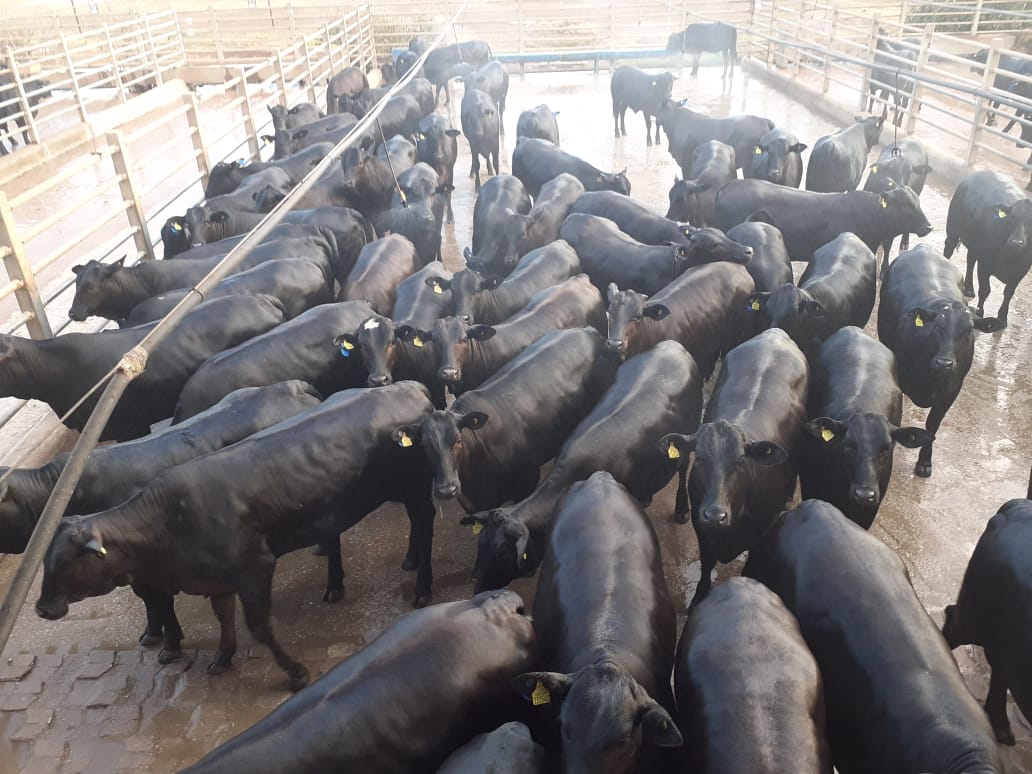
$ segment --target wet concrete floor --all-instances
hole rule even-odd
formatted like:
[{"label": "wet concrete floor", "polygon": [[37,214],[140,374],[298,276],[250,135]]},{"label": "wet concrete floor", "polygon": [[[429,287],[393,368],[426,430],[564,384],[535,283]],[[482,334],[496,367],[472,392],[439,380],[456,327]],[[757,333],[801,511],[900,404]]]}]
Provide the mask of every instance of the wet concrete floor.
[{"label": "wet concrete floor", "polygon": [[[0,772],[175,771],[255,722],[288,696],[283,675],[242,626],[235,670],[212,678],[204,670],[217,641],[217,628],[206,599],[180,596],[176,606],[186,634],[186,659],[164,667],[157,663],[157,650],[139,648],[136,640],[143,627],[142,607],[127,589],[76,604],[64,621],[44,622],[31,611],[36,589],[0,662]],[[892,485],[872,532],[902,554],[921,600],[937,623],[959,586],[967,560],[986,522],[1002,502],[1025,493],[1030,459],[1029,357],[1032,292],[1027,285],[1017,291],[1006,332],[977,337],[974,365],[961,395],[938,434],[933,478],[920,480],[911,474],[917,451],[898,450]],[[411,608],[413,577],[400,571],[408,523],[396,507],[375,512],[343,537],[347,574],[345,599],[332,606],[318,601],[325,578],[323,561],[302,550],[280,560],[275,583],[273,625],[282,642],[318,675],[368,641],[387,624]],[[545,102],[558,112],[563,147],[612,172],[627,167],[635,197],[665,213],[667,191],[679,171],[664,146],[647,148],[641,116],[628,116],[628,137],[613,140],[607,74],[555,73],[512,78],[500,165],[508,173],[519,111]],[[715,114],[752,113],[768,116],[809,144],[835,127],[739,72],[730,84],[721,83],[717,71],[704,69],[698,78],[682,77],[675,82],[675,97],[687,97],[694,108]],[[668,584],[682,616],[699,575],[697,544],[691,526],[672,524],[673,486],[666,488],[647,509],[662,543]],[[444,503],[434,538],[435,602],[468,597],[475,538],[457,523],[461,512],[454,503]],[[460,139],[454,226],[446,226],[445,263],[454,270],[461,264],[461,249],[470,243],[473,193],[466,140]],[[1032,732],[1011,702],[1010,714],[1019,745],[1003,750],[1010,772],[1032,772]],[[987,669],[979,649],[965,647],[954,653],[974,695],[982,701],[987,689]],[[935,230],[926,240],[941,250],[948,198],[933,178],[922,199]],[[524,578],[511,586],[530,603],[536,581]],[[904,423],[922,423],[925,412],[906,403]],[[0,561],[0,588],[9,580],[15,561]],[[739,573],[741,561],[719,570],[722,577]],[[458,103],[444,110],[458,126]],[[987,306],[994,311],[1001,298],[997,288]]]}]

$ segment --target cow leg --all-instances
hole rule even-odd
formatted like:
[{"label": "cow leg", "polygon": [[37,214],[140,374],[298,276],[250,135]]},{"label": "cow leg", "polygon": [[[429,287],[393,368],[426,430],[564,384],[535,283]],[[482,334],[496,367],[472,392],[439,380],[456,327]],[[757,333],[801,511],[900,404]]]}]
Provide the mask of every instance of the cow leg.
[{"label": "cow leg", "polygon": [[987,113],[986,122],[985,121],[986,126],[994,126],[996,119],[996,114],[995,110],[999,108],[1001,103],[992,101],[990,103],[990,109]]},{"label": "cow leg", "polygon": [[449,87],[447,79],[443,85],[443,89],[445,94],[445,101],[444,103],[446,106],[450,104],[450,94]]},{"label": "cow leg", "polygon": [[[909,249],[909,231],[901,235],[900,250],[901,252],[905,251]],[[890,244],[891,247],[891,241]]]},{"label": "cow leg", "polygon": [[430,603],[432,595],[432,548],[434,519],[436,515],[436,507],[428,495],[422,495],[405,503],[406,511],[410,521],[410,552],[413,548],[418,560],[418,567],[415,588],[414,607],[421,608]]},{"label": "cow leg", "polygon": [[446,222],[450,224],[454,224],[454,215],[452,207],[452,193],[450,190],[446,195]]},{"label": "cow leg", "polygon": [[966,270],[964,282],[963,294],[965,298],[973,298],[975,295],[973,280],[974,271],[978,260],[977,256],[973,256],[969,249],[966,259]]},{"label": "cow leg", "polygon": [[683,464],[678,471],[678,484],[676,493],[674,517],[676,522],[683,524],[687,522],[691,514],[691,507],[686,488],[687,484],[688,466]]},{"label": "cow leg", "polygon": [[162,641],[162,634],[165,622],[162,614],[162,610],[155,596],[155,591],[147,587],[134,584],[130,588],[143,602],[145,606],[147,624],[145,629],[139,638],[139,645],[146,647],[156,645]]},{"label": "cow leg", "polygon": [[627,132],[625,123],[626,113],[626,106],[622,106],[620,113],[620,136],[626,136]]},{"label": "cow leg", "polygon": [[722,78],[725,78],[728,74],[730,57],[729,56],[729,52],[726,48],[720,52],[722,53],[723,67]]},{"label": "cow leg", "polygon": [[[938,432],[945,415],[958,395],[954,394],[931,407],[925,425],[926,429],[934,435]],[[930,442],[921,448],[918,461],[914,471],[916,476],[927,478],[931,476],[932,470],[932,455],[934,442]]]},{"label": "cow leg", "polygon": [[977,269],[978,275],[978,300],[977,313],[979,317],[983,317],[985,302],[991,290],[990,275],[989,271],[985,266],[985,262],[980,262]]},{"label": "cow leg", "polygon": [[343,597],[343,581],[345,576],[342,561],[339,533],[334,540],[328,541],[323,545],[327,561],[327,582],[325,590],[322,596],[322,601],[329,603],[335,603]]},{"label": "cow leg", "polygon": [[289,656],[280,645],[274,636],[270,622],[272,579],[276,561],[269,556],[266,560],[258,559],[258,563],[263,566],[253,568],[240,582],[238,592],[243,609],[247,627],[257,641],[269,648],[277,665],[287,673],[290,689],[296,692],[308,684],[310,675],[306,667]]},{"label": "cow leg", "polygon": [[698,72],[699,64],[701,56],[701,52],[696,52],[693,56],[693,67],[690,73],[691,76],[696,76]]},{"label": "cow leg", "polygon": [[480,160],[478,152],[474,152],[472,156],[471,175],[470,175],[475,181],[475,192],[479,193],[481,185],[480,182]]},{"label": "cow leg", "polygon": [[1010,303],[1016,289],[1017,283],[1005,285],[1003,296],[1003,300],[997,314],[997,318],[1000,322],[1002,327],[1006,327]]},{"label": "cow leg", "polygon": [[992,667],[989,688],[985,703],[985,709],[997,741],[1002,744],[1014,746],[1016,742],[1007,716],[1006,709],[1007,682],[1002,669],[990,659],[990,663]]},{"label": "cow leg", "polygon": [[621,110],[615,102],[613,103],[614,136],[619,139],[621,135],[619,125],[619,118]]},{"label": "cow leg", "polygon": [[655,131],[655,144],[660,146],[661,140],[661,126],[657,116],[656,118]]},{"label": "cow leg", "polygon": [[158,607],[164,623],[162,646],[158,654],[158,662],[162,664],[172,663],[182,657],[181,644],[183,633],[174,612],[174,599],[173,595],[154,590],[153,598]]},{"label": "cow leg", "polygon": [[703,534],[696,528],[700,552],[700,560],[701,568],[699,581],[690,606],[693,607],[701,601],[709,592],[712,586],[711,576],[717,562],[714,549],[709,544]]},{"label": "cow leg", "polygon": [[486,158],[488,170],[488,174],[493,176],[500,173],[500,168],[498,158],[499,154],[497,140],[490,154]]},{"label": "cow leg", "polygon": [[207,674],[212,675],[221,674],[232,667],[232,660],[237,648],[235,617],[235,593],[211,595],[209,599],[211,607],[220,625],[220,636],[218,648],[207,668]]}]

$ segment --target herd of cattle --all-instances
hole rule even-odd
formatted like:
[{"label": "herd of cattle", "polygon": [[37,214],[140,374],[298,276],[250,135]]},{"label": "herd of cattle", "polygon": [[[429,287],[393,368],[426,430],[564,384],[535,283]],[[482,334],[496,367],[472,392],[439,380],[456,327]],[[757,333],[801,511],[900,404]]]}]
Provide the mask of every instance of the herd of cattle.
[{"label": "herd of cattle", "polygon": [[[376,131],[352,146],[271,234],[160,345],[122,399],[87,467],[45,559],[38,615],[59,620],[74,602],[130,584],[147,606],[142,645],[161,645],[161,663],[178,658],[183,635],[172,605],[177,592],[209,596],[222,633],[208,672],[229,669],[236,647],[235,596],[256,639],[269,647],[295,690],[308,684],[309,671],[282,648],[269,625],[273,574],[279,555],[316,545],[327,558],[326,602],[341,599],[344,576],[338,535],[386,502],[403,503],[411,525],[403,570],[416,572],[415,607],[430,603],[435,499],[457,499],[476,538],[474,598],[413,611],[251,729],[209,754],[190,771],[537,772],[630,772],[1002,772],[996,741],[1014,743],[1006,715],[1007,690],[1032,717],[1031,501],[1012,500],[988,523],[942,634],[919,603],[900,557],[868,532],[890,482],[894,445],[920,449],[916,475],[932,474],[932,443],[972,364],[976,332],[1003,329],[1013,291],[1032,263],[1032,204],[1013,183],[992,172],[975,172],[957,188],[946,225],[946,255],[967,246],[967,277],[927,243],[888,259],[893,239],[932,230],[917,197],[930,169],[916,139],[885,149],[857,191],[884,118],[865,118],[813,144],[803,182],[802,142],[763,116],[705,116],[671,100],[672,78],[623,67],[612,73],[613,115],[620,136],[627,107],[656,119],[682,172],[663,218],[634,200],[626,173],[602,171],[561,148],[555,113],[543,105],[520,114],[510,176],[499,172],[497,148],[509,78],[484,42],[472,41],[430,51],[421,73],[387,101]],[[47,339],[0,338],[2,394],[43,400],[62,415],[385,95],[352,67],[329,81],[325,118],[315,105],[273,109],[275,150],[271,162],[221,163],[212,170],[204,204],[164,224],[162,261],[78,267],[71,317],[108,316],[120,329]],[[680,642],[656,536],[642,508],[677,474],[676,519],[693,522],[703,572]],[[465,269],[452,273],[440,262],[442,225],[450,219],[458,132],[435,105],[453,77],[466,83],[460,112],[478,190]],[[63,455],[36,469],[7,469],[0,485],[0,552],[21,552],[67,459]],[[949,648],[980,643],[992,667],[987,720],[962,680]],[[711,588],[712,569],[748,551],[745,575]],[[903,396],[930,411],[925,427],[900,427]],[[533,617],[507,583],[536,572]],[[982,315],[991,276],[1005,283],[997,317]],[[403,76],[425,48],[417,39],[393,66]],[[880,287],[877,339],[865,334]],[[81,428],[94,397],[66,420]],[[966,304],[978,268],[978,311]],[[478,154],[492,176],[480,185]],[[791,262],[808,264],[797,284]],[[799,483],[804,501],[787,511]],[[671,44],[690,48],[686,29]]]}]

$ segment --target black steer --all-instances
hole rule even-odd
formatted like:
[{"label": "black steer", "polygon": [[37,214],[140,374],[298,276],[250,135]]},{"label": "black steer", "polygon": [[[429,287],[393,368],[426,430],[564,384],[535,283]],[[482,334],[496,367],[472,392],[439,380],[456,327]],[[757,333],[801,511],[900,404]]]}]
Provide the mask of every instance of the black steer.
[{"label": "black steer", "polygon": [[490,45],[484,40],[472,40],[439,47],[429,53],[423,65],[424,75],[436,87],[435,104],[439,99],[442,89],[445,94],[445,105],[451,103],[448,85],[453,75],[455,65],[468,64],[478,68],[493,59]]},{"label": "black steer", "polygon": [[685,179],[676,178],[668,194],[669,206],[666,218],[686,222],[699,226],[713,226],[713,211],[717,191],[724,183],[737,178],[735,152],[732,147],[715,139],[696,146],[692,152],[690,164],[685,174]]},{"label": "black steer", "polygon": [[[620,66],[612,72],[610,88],[611,94],[615,137],[626,136],[625,115],[627,109],[643,114],[646,127],[647,146],[652,146],[652,118],[658,118],[661,108],[671,97],[674,76],[668,72],[660,74],[651,74],[631,66]],[[655,142],[660,143],[660,127],[657,119]]]},{"label": "black steer", "polygon": [[737,30],[734,26],[718,22],[697,22],[688,25],[683,31],[669,35],[666,51],[670,52],[693,53],[693,67],[690,75],[697,75],[700,60],[702,52],[721,52],[724,68],[721,78],[727,76],[729,72],[733,75],[734,66],[737,59]]},{"label": "black steer", "polygon": [[807,166],[805,189],[811,191],[825,193],[845,192],[855,190],[860,183],[870,150],[879,140],[884,116],[863,118],[857,115],[855,123],[830,135],[822,136],[813,146]]},{"label": "black steer", "polygon": [[281,160],[266,162],[257,161],[247,164],[242,160],[231,162],[218,162],[210,169],[208,183],[205,190],[205,197],[210,198],[235,191],[246,178],[271,166],[277,166],[287,172],[291,185],[295,185],[326,156],[333,146],[329,143],[317,143]]},{"label": "black steer", "polygon": [[[562,223],[573,209],[576,203],[585,192],[583,184],[575,177],[568,173],[561,173],[543,185],[532,207],[528,213],[528,225],[525,233],[517,245],[517,252],[521,256],[558,240]],[[619,194],[612,194],[629,201],[630,199]],[[607,195],[612,192],[600,192]]]},{"label": "black steer", "polygon": [[273,160],[282,160],[312,145],[319,143],[337,143],[353,130],[358,120],[355,116],[349,113],[329,115],[315,122],[291,129],[281,129],[276,131],[273,137],[274,143]]},{"label": "black steer", "polygon": [[548,141],[558,147],[560,144],[558,128],[556,118],[560,111],[552,111],[547,105],[543,104],[521,113],[517,123],[517,143],[524,139],[536,138]]},{"label": "black steer", "polygon": [[366,148],[352,145],[341,156],[342,175],[340,179],[340,185],[344,193],[362,215],[377,226],[377,230],[382,232],[382,226],[379,222],[384,212],[390,208],[392,196],[395,190],[395,174],[400,174],[405,169],[394,168],[393,173],[389,162],[385,159],[378,158]]},{"label": "black steer", "polygon": [[473,207],[472,250],[465,251],[464,256],[469,266],[487,275],[506,276],[519,260],[518,244],[525,235],[530,223],[526,215],[531,208],[531,199],[522,182],[517,178],[510,175],[498,175],[485,182]]},{"label": "black steer", "polygon": [[[927,154],[922,144],[917,139],[907,138],[897,143],[888,145],[883,148],[875,163],[871,165],[863,190],[877,193],[881,193],[897,186],[909,187],[919,197],[923,189],[928,175],[933,170],[928,164]],[[891,239],[882,245],[883,253],[882,276],[887,266],[893,240]],[[900,245],[901,250],[907,250],[909,246],[909,233],[903,233]]]},{"label": "black steer", "polygon": [[753,252],[745,267],[754,280],[756,292],[770,291],[787,282],[792,282],[793,276],[791,262],[781,232],[775,227],[767,223],[755,221],[748,221],[728,229],[727,235],[729,239],[751,248]]},{"label": "black steer", "polygon": [[799,142],[791,132],[776,127],[761,137],[753,149],[748,161],[742,164],[743,178],[760,179],[794,188],[798,188],[802,180],[803,168],[801,153],[807,148],[806,144]]},{"label": "black steer", "polygon": [[[457,156],[457,138],[460,134],[459,130],[453,128],[448,118],[439,114],[433,113],[421,119],[416,136],[417,160],[428,164],[437,172],[440,184],[444,186],[454,186],[454,166]],[[451,190],[446,193],[447,222],[454,222],[451,199]]]},{"label": "black steer", "polygon": [[472,157],[470,175],[475,181],[475,191],[479,192],[481,188],[480,173],[480,157],[483,156],[487,166],[487,174],[492,176],[500,172],[498,157],[499,151],[500,119],[497,107],[489,95],[476,89],[470,89],[464,94],[460,110],[460,121],[463,133],[469,142]]},{"label": "black steer", "polygon": [[398,285],[422,267],[422,262],[412,243],[406,237],[396,234],[389,234],[366,245],[360,253],[354,267],[342,285],[339,301],[367,300],[375,311],[385,315],[390,313],[394,306]]},{"label": "black steer", "polygon": [[686,243],[690,230],[686,225],[673,222],[667,217],[660,216],[638,200],[612,191],[590,191],[582,194],[575,202],[571,211],[605,218],[616,224],[622,232],[639,242],[649,245],[663,245]]},{"label": "black steer", "polygon": [[546,140],[534,138],[528,138],[517,143],[512,156],[512,174],[522,181],[532,197],[538,197],[542,186],[557,175],[565,172],[571,174],[581,182],[587,191],[599,191],[608,190],[630,195],[631,185],[625,174],[626,170],[616,173],[606,173],[580,158],[558,148],[558,146]]},{"label": "black steer", "polygon": [[334,75],[327,82],[326,95],[326,111],[328,115],[339,113],[339,102],[341,95],[356,95],[369,88],[369,83],[366,74],[358,67],[349,66]]},{"label": "black steer", "polygon": [[741,115],[725,117],[713,117],[690,110],[673,101],[668,101],[664,107],[658,119],[669,140],[669,151],[682,170],[682,174],[687,177],[695,147],[713,139],[734,147],[736,166],[741,167],[747,163],[755,147],[766,134],[775,128],[774,122],[769,119],[752,115]]},{"label": "black steer", "polygon": [[545,749],[534,741],[527,727],[520,722],[512,721],[501,726],[493,732],[481,734],[449,756],[435,774],[483,774],[487,772],[494,774],[547,774],[547,759]]}]

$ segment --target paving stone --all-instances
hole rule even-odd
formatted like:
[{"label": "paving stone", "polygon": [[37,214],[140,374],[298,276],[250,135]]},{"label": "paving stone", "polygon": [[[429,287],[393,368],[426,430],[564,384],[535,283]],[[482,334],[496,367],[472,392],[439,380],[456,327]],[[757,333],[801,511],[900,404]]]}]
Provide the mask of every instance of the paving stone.
[{"label": "paving stone", "polygon": [[94,734],[100,738],[127,736],[134,734],[138,728],[141,712],[141,708],[137,705],[118,705],[114,706],[91,708],[87,709],[85,723]]},{"label": "paving stone", "polygon": [[19,681],[26,677],[34,668],[36,661],[34,655],[21,653],[0,662],[0,682],[14,682]]},{"label": "paving stone", "polygon": [[37,758],[41,757],[59,759],[64,756],[67,745],[67,741],[61,738],[48,738],[51,737],[57,737],[56,733],[45,734],[42,738],[36,740],[32,747],[32,752],[33,758]]},{"label": "paving stone", "polygon": [[14,683],[14,693],[21,693],[38,694],[42,693],[47,683],[42,678],[35,675],[31,675],[26,679]]},{"label": "paving stone", "polygon": [[0,712],[13,712],[25,710],[37,700],[37,695],[29,693],[11,693],[5,696],[0,696]]},{"label": "paving stone", "polygon": [[29,742],[34,740],[41,736],[48,728],[45,724],[33,723],[24,723],[17,731],[7,736],[11,741],[20,742]]},{"label": "paving stone", "polygon": [[97,707],[106,707],[117,703],[126,697],[128,692],[128,675],[111,673],[104,676],[94,682],[94,690],[86,705],[87,709]]},{"label": "paving stone", "polygon": [[153,738],[148,736],[130,736],[125,741],[125,748],[127,753],[149,753],[153,750],[155,743]]},{"label": "paving stone", "polygon": [[34,757],[25,766],[20,769],[20,774],[53,774],[62,768],[62,759],[58,757]]},{"label": "paving stone", "polygon": [[32,707],[26,711],[26,722],[39,724],[50,725],[55,717],[55,710],[50,707]]},{"label": "paving stone", "polygon": [[90,653],[78,673],[77,678],[81,680],[89,680],[96,679],[108,672],[114,666],[115,652],[108,650],[95,650]]}]

